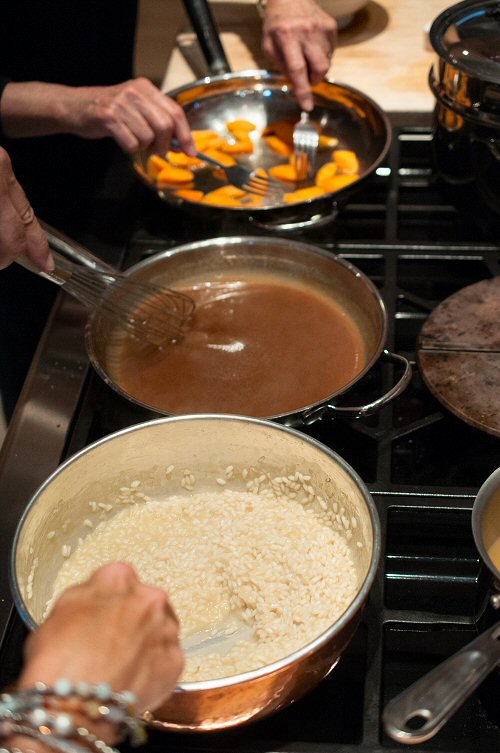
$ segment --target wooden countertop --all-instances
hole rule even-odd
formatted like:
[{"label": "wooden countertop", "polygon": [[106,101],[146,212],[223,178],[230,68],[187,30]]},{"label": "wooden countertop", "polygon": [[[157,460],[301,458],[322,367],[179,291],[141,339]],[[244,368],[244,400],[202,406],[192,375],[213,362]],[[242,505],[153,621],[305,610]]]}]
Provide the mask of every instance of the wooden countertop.
[{"label": "wooden countertop", "polygon": [[[434,55],[428,43],[426,29],[437,16],[453,2],[440,0],[418,0],[412,3],[401,0],[371,1],[355,15],[352,23],[339,33],[339,42],[328,77],[359,89],[372,98],[387,112],[424,112],[433,110],[434,99],[427,82],[428,74]],[[225,51],[233,71],[257,68],[269,68],[269,63],[260,51],[261,20],[258,16],[253,0],[213,0],[212,6]],[[166,91],[191,82],[207,74],[206,64],[197,44],[196,38],[180,12],[177,46],[173,48],[161,88]]]}]

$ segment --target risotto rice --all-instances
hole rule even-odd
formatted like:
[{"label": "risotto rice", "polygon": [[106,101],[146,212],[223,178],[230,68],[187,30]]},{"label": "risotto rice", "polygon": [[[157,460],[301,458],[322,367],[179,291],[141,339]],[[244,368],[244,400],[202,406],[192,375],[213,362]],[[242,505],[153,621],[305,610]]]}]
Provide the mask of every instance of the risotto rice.
[{"label": "risotto rice", "polygon": [[220,491],[177,495],[162,499],[144,499],[124,507],[111,518],[98,523],[66,558],[56,578],[53,596],[47,607],[46,614],[55,600],[68,585],[85,580],[97,567],[111,561],[127,561],[134,567],[142,580],[166,590],[180,621],[182,638],[186,640],[235,618],[251,628],[251,636],[227,644],[222,652],[212,648],[188,653],[182,681],[216,679],[258,668],[285,657],[317,637],[341,616],[356,595],[357,579],[346,536],[332,527],[329,515],[322,507],[308,508],[295,499],[246,491],[237,491],[221,486]]}]

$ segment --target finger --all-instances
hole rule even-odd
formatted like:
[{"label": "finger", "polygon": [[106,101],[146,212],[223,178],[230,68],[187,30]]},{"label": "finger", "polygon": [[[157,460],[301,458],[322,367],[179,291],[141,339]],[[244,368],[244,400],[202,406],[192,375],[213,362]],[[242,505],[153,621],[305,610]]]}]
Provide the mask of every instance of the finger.
[{"label": "finger", "polygon": [[308,76],[310,84],[316,84],[323,80],[330,66],[330,57],[318,46],[309,43],[304,50],[304,55],[308,70]]},{"label": "finger", "polygon": [[5,243],[12,243],[9,255],[11,261],[19,255],[24,254],[42,271],[51,271],[55,268],[47,240],[36,218],[33,210],[21,186],[18,182],[12,170],[10,160],[2,162],[2,168],[5,179],[4,185],[7,189],[8,198],[14,211],[11,221],[12,232],[9,238],[5,238]]},{"label": "finger", "polygon": [[140,608],[147,617],[149,624],[154,627],[157,624],[162,626],[166,624],[170,625],[174,635],[177,635],[179,630],[179,622],[165,590],[149,584],[139,583],[137,588],[136,597],[140,604]]},{"label": "finger", "polygon": [[140,113],[129,110],[125,111],[122,109],[119,115],[108,121],[108,132],[125,152],[130,154],[146,148],[154,141],[155,135],[151,127]]},{"label": "finger", "polygon": [[196,150],[190,127],[183,109],[177,102],[164,94],[158,89],[151,85],[152,91],[147,99],[142,104],[143,108],[143,114],[147,117],[155,132],[155,140],[151,148],[159,154],[163,156],[170,147],[172,137],[175,135],[182,150],[191,156],[195,156]]},{"label": "finger", "polygon": [[95,587],[104,592],[111,591],[116,594],[129,594],[140,582],[133,567],[129,564],[125,562],[113,562],[102,566],[93,572],[87,582],[90,586]]},{"label": "finger", "polygon": [[308,111],[313,110],[314,102],[309,79],[307,62],[305,58],[300,44],[295,40],[288,40],[288,44],[281,48],[286,73],[293,83],[296,97],[301,109]]}]

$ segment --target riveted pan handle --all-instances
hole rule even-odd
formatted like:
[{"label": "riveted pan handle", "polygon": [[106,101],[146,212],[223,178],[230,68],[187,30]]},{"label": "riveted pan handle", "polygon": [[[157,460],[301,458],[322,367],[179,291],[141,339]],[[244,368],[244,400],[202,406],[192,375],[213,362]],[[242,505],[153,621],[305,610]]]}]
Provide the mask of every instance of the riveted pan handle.
[{"label": "riveted pan handle", "polygon": [[310,424],[322,417],[325,413],[330,412],[336,414],[353,414],[357,417],[369,415],[377,411],[402,393],[409,383],[412,373],[412,368],[410,362],[403,356],[384,349],[382,355],[385,360],[393,361],[405,367],[402,375],[398,381],[390,390],[380,397],[368,404],[357,406],[338,406],[331,404],[318,406],[308,411],[304,411],[301,417],[305,424]]},{"label": "riveted pan handle", "polygon": [[388,735],[397,742],[411,744],[423,742],[431,738],[439,731],[466,699],[494,668],[500,661],[500,621],[455,654],[400,694],[387,705],[383,713],[383,724]]}]

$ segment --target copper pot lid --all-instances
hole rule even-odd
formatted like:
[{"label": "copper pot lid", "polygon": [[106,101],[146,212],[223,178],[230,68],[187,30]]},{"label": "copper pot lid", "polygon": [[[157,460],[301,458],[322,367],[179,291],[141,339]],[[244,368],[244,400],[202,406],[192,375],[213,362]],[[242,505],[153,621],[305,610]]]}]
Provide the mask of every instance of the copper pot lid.
[{"label": "copper pot lid", "polygon": [[469,424],[500,438],[500,275],[466,287],[444,300],[430,315],[422,328],[417,346],[417,361],[425,383],[438,400],[450,411]]}]

